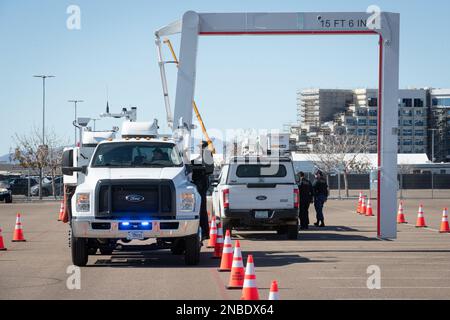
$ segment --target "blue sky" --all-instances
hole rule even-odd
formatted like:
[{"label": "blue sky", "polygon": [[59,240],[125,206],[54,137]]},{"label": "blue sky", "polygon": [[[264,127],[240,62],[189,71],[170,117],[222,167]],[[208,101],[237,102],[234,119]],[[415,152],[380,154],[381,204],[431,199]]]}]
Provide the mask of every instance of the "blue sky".
[{"label": "blue sky", "polygon": [[[290,11],[365,11],[369,5],[376,4],[385,11],[401,12],[401,52],[400,87],[450,87],[450,25],[448,21],[450,1],[373,1],[331,1],[281,1],[253,0],[203,1],[175,0],[171,1],[45,0],[0,0],[0,111],[0,155],[7,153],[14,145],[11,136],[15,133],[28,133],[32,127],[40,127],[42,120],[42,88],[40,80],[32,78],[32,74],[54,74],[57,78],[48,80],[47,91],[47,125],[69,142],[73,142],[73,106],[66,101],[74,98],[86,100],[79,107],[79,115],[95,117],[105,109],[107,86],[111,111],[119,111],[122,107],[137,106],[140,120],[160,119],[162,129],[167,132],[160,79],[153,34],[157,28],[179,18],[187,9],[201,12]],[[296,89],[318,87],[340,88],[377,87],[377,42],[374,36],[336,36],[306,37],[284,36],[277,37],[202,37],[199,46],[196,98],[207,127],[220,129],[237,128],[281,128],[283,123],[296,121]],[[71,31],[66,28],[66,9],[71,3],[81,7],[81,30]],[[104,130],[121,123],[117,120],[97,121],[97,128]],[[168,65],[169,83],[172,95],[174,94],[176,69]],[[179,38],[173,37],[174,44],[177,50]]]}]

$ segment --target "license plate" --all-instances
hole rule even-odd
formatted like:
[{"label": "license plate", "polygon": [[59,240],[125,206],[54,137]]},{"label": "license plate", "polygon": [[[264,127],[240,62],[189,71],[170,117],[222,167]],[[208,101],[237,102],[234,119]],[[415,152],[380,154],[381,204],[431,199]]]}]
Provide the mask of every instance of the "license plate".
[{"label": "license plate", "polygon": [[136,239],[140,240],[144,239],[144,235],[143,231],[129,231],[127,237],[128,240],[132,240]]},{"label": "license plate", "polygon": [[269,212],[267,211],[255,211],[255,218],[258,219],[268,219],[269,217]]}]

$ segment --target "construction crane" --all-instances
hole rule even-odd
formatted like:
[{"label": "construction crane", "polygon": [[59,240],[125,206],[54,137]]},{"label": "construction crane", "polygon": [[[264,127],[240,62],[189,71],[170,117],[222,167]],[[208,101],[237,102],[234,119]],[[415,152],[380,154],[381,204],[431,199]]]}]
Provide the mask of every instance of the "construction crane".
[{"label": "construction crane", "polygon": [[[168,94],[168,89],[167,82],[165,74],[165,63],[174,63],[178,68],[179,62],[170,40],[166,38],[162,41],[168,46],[174,61],[163,61],[160,42],[157,40],[159,63],[163,88],[165,103],[166,108],[167,120],[169,127],[173,128],[173,119],[172,112],[170,106]],[[192,103],[193,109],[201,128],[203,134],[206,140],[209,150],[215,155],[216,151],[212,141],[207,132],[206,127],[201,116],[196,103],[193,99]]]}]

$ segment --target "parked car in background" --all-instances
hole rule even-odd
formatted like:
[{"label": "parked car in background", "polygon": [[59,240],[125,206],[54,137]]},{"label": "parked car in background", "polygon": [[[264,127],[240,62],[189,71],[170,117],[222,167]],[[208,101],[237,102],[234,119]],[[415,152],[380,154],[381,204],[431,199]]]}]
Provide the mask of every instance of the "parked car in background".
[{"label": "parked car in background", "polygon": [[[45,197],[53,195],[53,191],[52,180],[51,178],[44,178],[42,181],[42,196]],[[55,196],[59,196],[63,194],[63,177],[59,176],[60,177],[55,177]],[[34,196],[39,196],[39,184],[35,185],[31,188],[31,195]]]},{"label": "parked car in background", "polygon": [[14,178],[9,181],[13,195],[28,195],[28,185],[31,188],[37,184],[39,184],[37,180],[33,178],[28,178],[24,177],[26,178]]},{"label": "parked car in background", "polygon": [[11,185],[6,181],[0,181],[0,201],[4,201],[6,203],[12,203],[12,196]]}]

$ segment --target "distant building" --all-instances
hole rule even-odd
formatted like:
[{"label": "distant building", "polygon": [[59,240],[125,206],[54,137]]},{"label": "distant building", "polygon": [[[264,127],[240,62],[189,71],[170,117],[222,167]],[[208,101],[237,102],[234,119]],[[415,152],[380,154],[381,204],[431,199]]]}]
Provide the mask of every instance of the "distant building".
[{"label": "distant building", "polygon": [[[324,136],[332,134],[341,134],[367,136],[369,140],[373,142],[369,152],[376,152],[376,145],[378,133],[378,89],[339,90],[329,89],[309,89],[307,90],[299,91],[297,95],[298,115],[299,123],[291,127],[294,150],[300,152],[312,152],[314,144],[320,143]],[[398,127],[399,131],[398,149],[399,153],[426,153],[428,149],[427,129],[428,125],[427,89],[408,89],[399,91],[399,120]]]},{"label": "distant building", "polygon": [[[450,162],[450,89],[433,89],[429,91],[429,118],[428,116],[429,126],[428,148],[427,153],[431,159],[433,155],[433,144],[434,146],[434,157],[436,162]],[[434,139],[434,145],[433,142],[433,137]]]},{"label": "distant building", "polygon": [[326,89],[305,89],[297,92],[297,117],[298,123],[313,126],[319,126],[321,123],[333,120],[334,115],[338,112],[342,111],[345,106],[353,101],[353,94],[352,90]]}]

